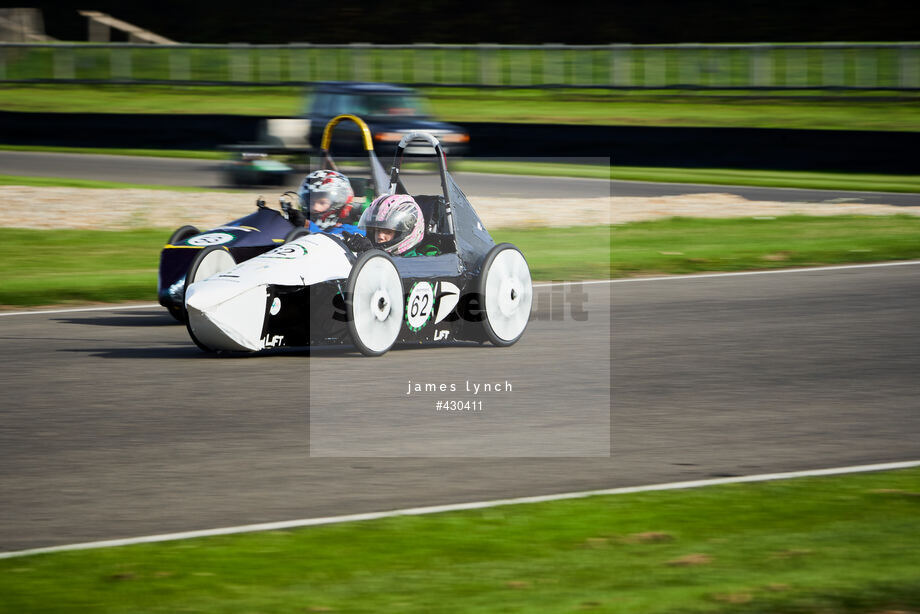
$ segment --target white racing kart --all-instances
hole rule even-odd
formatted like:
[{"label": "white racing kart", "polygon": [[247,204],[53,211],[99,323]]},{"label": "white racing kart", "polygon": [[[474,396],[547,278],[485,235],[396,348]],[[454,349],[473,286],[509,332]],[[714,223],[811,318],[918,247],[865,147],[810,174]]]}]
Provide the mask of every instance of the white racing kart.
[{"label": "white racing kart", "polygon": [[355,255],[338,236],[312,233],[295,239],[238,265],[229,251],[217,245],[201,256],[199,280],[187,287],[185,298],[190,336],[202,350],[217,352],[254,352],[272,347],[351,344],[367,356],[381,355],[397,344],[418,344],[469,341],[505,346],[520,340],[529,320],[532,302],[532,284],[528,264],[519,250],[509,243],[496,245],[469,202],[446,169],[446,159],[437,139],[429,134],[416,132],[404,136],[398,146],[390,176],[390,193],[404,190],[399,172],[404,150],[412,140],[428,141],[437,152],[443,195],[414,195],[423,212],[426,225],[425,244],[435,246],[435,256],[394,257],[375,249]]}]

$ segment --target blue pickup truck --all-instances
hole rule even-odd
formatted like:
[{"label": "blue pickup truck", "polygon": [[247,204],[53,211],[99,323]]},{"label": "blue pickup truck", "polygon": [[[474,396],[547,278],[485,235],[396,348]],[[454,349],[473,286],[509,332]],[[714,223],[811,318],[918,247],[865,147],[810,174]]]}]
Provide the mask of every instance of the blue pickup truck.
[{"label": "blue pickup truck", "polygon": [[[222,167],[228,183],[238,185],[273,184],[284,185],[293,169],[289,164],[290,157],[318,153],[324,127],[334,117],[345,114],[354,115],[364,120],[371,132],[375,148],[386,162],[404,134],[415,131],[428,132],[438,139],[444,152],[453,158],[469,153],[469,133],[461,127],[432,119],[422,94],[410,88],[382,83],[350,82],[319,82],[307,91],[303,112],[297,117],[265,119],[257,142],[225,146],[234,158]],[[354,123],[340,126],[336,137],[335,154],[339,156],[364,155],[361,132]],[[409,143],[405,151],[407,157],[434,155],[434,149],[425,142]],[[285,161],[273,158],[283,156]]]},{"label": "blue pickup truck", "polygon": [[[309,145],[318,147],[325,125],[332,117],[343,114],[352,114],[364,119],[371,131],[375,145],[381,153],[389,154],[405,133],[416,131],[427,132],[438,138],[445,153],[453,157],[467,153],[469,149],[469,135],[462,127],[432,119],[421,94],[411,88],[379,83],[339,82],[326,82],[315,85],[304,116],[310,120],[309,133]],[[342,146],[352,148],[358,152],[362,151],[359,130],[354,126],[346,126],[353,131],[343,135]],[[433,154],[430,146],[425,143],[419,143],[406,149],[406,155]]]}]

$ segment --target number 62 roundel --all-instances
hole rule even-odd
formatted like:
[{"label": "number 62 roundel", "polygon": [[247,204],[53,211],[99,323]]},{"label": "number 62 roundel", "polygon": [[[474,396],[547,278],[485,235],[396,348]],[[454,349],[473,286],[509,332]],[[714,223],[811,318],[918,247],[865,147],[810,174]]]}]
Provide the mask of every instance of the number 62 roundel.
[{"label": "number 62 roundel", "polygon": [[459,288],[453,283],[441,281],[433,285],[425,280],[414,283],[408,294],[405,312],[406,324],[411,331],[418,331],[432,321],[436,323],[441,321],[449,315],[459,301]]}]

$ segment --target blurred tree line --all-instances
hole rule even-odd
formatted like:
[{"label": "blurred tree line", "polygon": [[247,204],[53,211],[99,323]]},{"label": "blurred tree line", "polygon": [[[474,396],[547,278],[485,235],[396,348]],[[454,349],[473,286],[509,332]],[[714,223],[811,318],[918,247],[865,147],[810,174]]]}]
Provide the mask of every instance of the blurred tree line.
[{"label": "blurred tree line", "polygon": [[[427,0],[423,2],[359,2],[355,0],[312,1],[228,0],[219,3],[196,0],[165,0],[127,3],[122,0],[63,0],[32,4],[43,11],[46,33],[61,40],[87,40],[87,25],[76,9],[99,10],[177,41],[192,43],[355,43],[490,43],[523,44],[557,43],[578,44],[711,42],[917,41],[920,21],[920,2],[899,0],[850,1],[808,0],[607,0],[559,2],[549,5],[513,0]],[[113,41],[125,41],[124,35],[112,31]]]}]

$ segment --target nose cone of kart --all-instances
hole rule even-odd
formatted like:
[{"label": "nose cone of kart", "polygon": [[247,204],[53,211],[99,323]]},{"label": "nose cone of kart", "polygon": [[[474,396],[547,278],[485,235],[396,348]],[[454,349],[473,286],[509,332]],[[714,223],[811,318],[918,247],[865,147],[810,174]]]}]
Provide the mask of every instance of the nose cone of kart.
[{"label": "nose cone of kart", "polygon": [[214,277],[194,283],[186,290],[186,304],[189,326],[200,343],[214,350],[237,351],[256,351],[263,348],[262,335],[267,299],[266,286],[262,284],[246,288],[233,281]]}]

